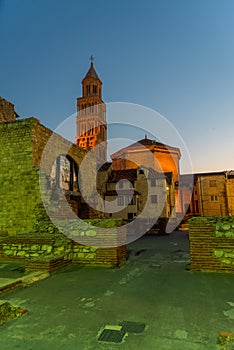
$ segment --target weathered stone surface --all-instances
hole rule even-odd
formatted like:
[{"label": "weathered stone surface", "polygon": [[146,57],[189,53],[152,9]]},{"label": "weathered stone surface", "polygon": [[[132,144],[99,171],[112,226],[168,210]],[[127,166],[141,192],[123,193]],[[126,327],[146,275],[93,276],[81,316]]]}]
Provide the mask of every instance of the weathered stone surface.
[{"label": "weathered stone surface", "polygon": [[190,255],[191,259],[191,269],[195,271],[223,271],[234,272],[234,217],[227,216],[229,217],[197,217],[189,220]]},{"label": "weathered stone surface", "polygon": [[5,250],[4,254],[5,252],[5,255],[10,256],[8,255],[13,255],[13,251],[11,250]]},{"label": "weathered stone surface", "polygon": [[219,258],[223,256],[224,254],[225,253],[221,250],[214,250],[214,253],[215,257]]},{"label": "weathered stone surface", "polygon": [[5,300],[0,300],[0,325],[11,319],[18,318],[16,317],[21,317],[23,314],[27,312],[27,310],[16,306],[11,305],[11,303]]},{"label": "weathered stone surface", "polygon": [[84,233],[88,236],[89,236],[93,237],[97,235],[96,231],[92,230],[88,230]]},{"label": "weathered stone surface", "polygon": [[40,245],[32,245],[31,248],[31,250],[34,250],[32,251],[36,250],[40,250]]},{"label": "weathered stone surface", "polygon": [[22,257],[24,257],[26,253],[24,252],[26,251],[18,251],[17,254],[17,256]]}]

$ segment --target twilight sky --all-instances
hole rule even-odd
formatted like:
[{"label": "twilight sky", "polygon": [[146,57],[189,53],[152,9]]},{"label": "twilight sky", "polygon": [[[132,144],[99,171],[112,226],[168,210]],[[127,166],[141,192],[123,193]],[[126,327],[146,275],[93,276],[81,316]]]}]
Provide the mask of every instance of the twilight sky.
[{"label": "twilight sky", "polygon": [[[234,168],[234,0],[88,0],[0,0],[1,73],[0,84],[0,95],[15,104],[16,111],[22,118],[34,116],[40,119],[41,123],[53,130],[68,117],[76,111],[76,98],[81,95],[81,81],[89,67],[89,54],[95,55],[95,68],[103,83],[103,98],[105,102],[128,102],[138,104],[157,111],[169,121],[177,130],[186,144],[191,158],[194,172],[216,171]],[[180,165],[183,173],[188,171],[183,164],[183,153]],[[173,146],[178,146],[173,139],[166,142]],[[129,134],[135,133],[129,129]],[[135,135],[130,135],[133,140]],[[135,118],[141,118],[140,114]]]}]

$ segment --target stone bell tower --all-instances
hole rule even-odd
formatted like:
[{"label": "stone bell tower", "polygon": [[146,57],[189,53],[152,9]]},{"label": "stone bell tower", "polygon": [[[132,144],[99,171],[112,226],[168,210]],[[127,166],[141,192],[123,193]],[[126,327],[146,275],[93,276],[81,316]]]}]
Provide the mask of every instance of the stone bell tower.
[{"label": "stone bell tower", "polygon": [[[91,63],[90,67],[86,75],[82,81],[82,97],[77,98],[77,116],[76,123],[77,129],[76,140],[76,144],[86,150],[93,150],[96,155],[97,159],[97,163],[102,163],[106,162],[107,154],[106,129],[107,129],[106,120],[106,106],[102,99],[102,83],[95,70],[93,62],[94,58],[92,55],[90,58]],[[94,149],[94,147],[99,144],[99,146]]]}]

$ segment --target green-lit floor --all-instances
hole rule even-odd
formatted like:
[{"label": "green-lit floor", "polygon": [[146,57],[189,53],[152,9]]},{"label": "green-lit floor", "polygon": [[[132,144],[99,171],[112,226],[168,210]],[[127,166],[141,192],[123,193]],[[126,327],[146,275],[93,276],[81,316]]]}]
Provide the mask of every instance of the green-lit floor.
[{"label": "green-lit floor", "polygon": [[[22,349],[27,350],[67,349],[82,350],[122,349],[127,350],[165,350],[216,349],[219,331],[234,332],[234,275],[228,274],[204,273],[193,273],[189,271],[189,242],[186,232],[177,232],[167,236],[142,238],[128,246],[129,258],[127,264],[119,269],[80,267],[73,265],[68,268],[53,275],[49,278],[39,282],[27,288],[16,290],[2,298],[10,300],[14,304],[25,308],[29,311],[19,319],[7,323],[0,328],[0,350]],[[147,325],[138,333],[124,332],[123,336],[115,338],[120,342],[107,342],[102,340],[108,339],[105,335],[101,336],[103,329],[112,329],[121,330],[121,325],[132,322]]]}]

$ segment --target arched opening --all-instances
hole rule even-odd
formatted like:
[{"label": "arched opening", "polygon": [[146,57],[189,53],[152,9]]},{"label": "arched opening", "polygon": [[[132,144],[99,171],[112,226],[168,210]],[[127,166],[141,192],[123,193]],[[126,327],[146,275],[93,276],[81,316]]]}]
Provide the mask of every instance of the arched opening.
[{"label": "arched opening", "polygon": [[55,188],[57,189],[61,189],[65,191],[76,192],[74,193],[78,192],[78,167],[76,163],[70,156],[66,155],[59,155],[61,156],[57,157],[52,166],[51,170],[50,179],[51,189]]},{"label": "arched opening", "polygon": [[49,177],[49,181],[51,193],[51,200],[56,203],[56,208],[60,208],[57,214],[54,214],[56,218],[59,219],[63,219],[69,216],[69,213],[67,213],[67,202],[77,216],[79,211],[80,205],[80,194],[78,182],[78,166],[74,160],[70,156],[62,154],[54,161],[51,168],[51,172]]}]

